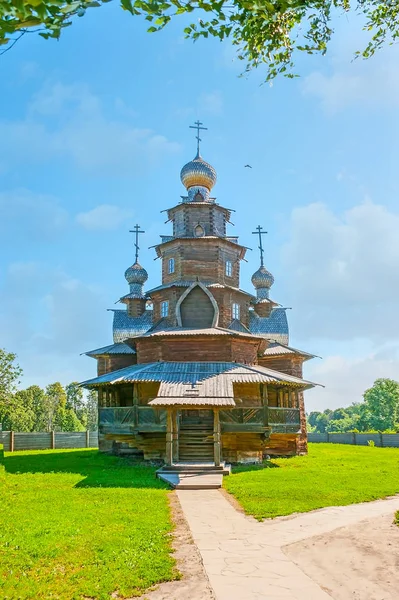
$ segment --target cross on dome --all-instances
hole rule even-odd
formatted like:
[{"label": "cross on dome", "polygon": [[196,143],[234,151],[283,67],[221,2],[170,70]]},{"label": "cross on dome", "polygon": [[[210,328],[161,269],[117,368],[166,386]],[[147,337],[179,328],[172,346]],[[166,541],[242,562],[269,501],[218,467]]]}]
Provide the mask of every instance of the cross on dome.
[{"label": "cross on dome", "polygon": [[200,155],[200,142],[202,141],[200,137],[199,138],[200,130],[208,130],[208,128],[206,127],[202,127],[203,123],[198,120],[197,120],[193,126],[190,125],[189,128],[197,129],[197,137],[196,135],[197,143],[197,157],[201,156]]}]

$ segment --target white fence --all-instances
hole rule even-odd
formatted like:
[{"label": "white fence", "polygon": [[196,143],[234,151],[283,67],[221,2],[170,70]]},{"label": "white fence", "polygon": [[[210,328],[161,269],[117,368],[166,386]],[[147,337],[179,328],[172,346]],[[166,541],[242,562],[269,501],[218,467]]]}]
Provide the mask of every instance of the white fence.
[{"label": "white fence", "polygon": [[0,431],[0,444],[3,444],[4,450],[11,452],[21,450],[61,449],[88,448],[98,448],[98,432],[87,431],[81,432],[38,432],[26,433],[24,432]]}]

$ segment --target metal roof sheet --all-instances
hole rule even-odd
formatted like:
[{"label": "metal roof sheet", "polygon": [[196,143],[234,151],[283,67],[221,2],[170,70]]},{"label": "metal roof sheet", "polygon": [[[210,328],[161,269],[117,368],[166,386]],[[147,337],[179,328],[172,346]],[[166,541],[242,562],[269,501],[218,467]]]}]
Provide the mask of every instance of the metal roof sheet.
[{"label": "metal roof sheet", "polygon": [[210,336],[214,335],[219,336],[236,336],[250,338],[257,338],[251,332],[228,329],[216,327],[212,328],[202,328],[198,329],[194,328],[174,327],[176,328],[158,329],[158,328],[133,337],[151,337],[174,336],[189,336],[208,335]]},{"label": "metal roof sheet", "polygon": [[106,354],[136,354],[136,351],[130,347],[126,344],[121,342],[122,343],[116,343],[103,347],[84,353],[89,356],[98,356]]},{"label": "metal roof sheet", "polygon": [[264,352],[263,356],[280,356],[288,354],[296,354],[305,357],[305,360],[308,360],[317,356],[283,344],[274,342],[270,344],[270,345]]},{"label": "metal roof sheet", "polygon": [[151,406],[159,407],[178,406],[227,406],[232,407],[237,406],[233,398],[193,398],[171,397],[158,397],[148,403]]},{"label": "metal roof sheet", "polygon": [[[308,381],[258,365],[246,365],[238,363],[222,362],[158,362],[153,363],[134,365],[85,381],[80,385],[87,386],[92,386],[123,383],[124,382],[156,382],[172,384],[176,384],[174,395],[180,395],[185,385],[184,395],[190,394],[194,395],[193,392],[187,392],[189,385],[197,387],[199,391],[196,395],[202,396],[206,394],[210,396],[233,396],[230,386],[234,383],[248,382],[253,383],[272,383],[284,385],[292,385],[304,388],[317,385]],[[168,393],[172,393],[170,387]]]},{"label": "metal roof sheet", "polygon": [[[146,292],[147,296],[154,292],[159,291],[173,287],[189,287],[198,280],[180,280],[158,286],[149,290]],[[256,296],[246,291],[239,288],[218,283],[219,282],[207,282],[201,281],[201,284],[208,288],[223,288],[235,291],[249,296],[255,300]]]}]

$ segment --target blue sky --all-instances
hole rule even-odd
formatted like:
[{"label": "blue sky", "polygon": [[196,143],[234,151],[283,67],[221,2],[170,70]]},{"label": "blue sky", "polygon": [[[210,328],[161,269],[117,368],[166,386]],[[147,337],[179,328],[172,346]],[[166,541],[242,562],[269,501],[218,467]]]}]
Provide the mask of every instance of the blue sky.
[{"label": "blue sky", "polygon": [[182,38],[183,19],[158,34],[147,34],[143,23],[111,3],[76,20],[57,43],[30,36],[1,58],[0,130],[1,288],[0,321],[1,345],[17,353],[24,372],[23,385],[82,380],[95,374],[95,362],[79,353],[111,342],[111,313],[106,312],[127,289],[123,274],[133,259],[132,237],[128,232],[137,221],[145,229],[140,260],[150,274],[149,289],[160,281],[160,265],[150,247],[171,230],[161,211],[174,205],[184,191],[179,179],[180,168],[195,155],[194,133],[187,127],[199,117],[209,129],[203,136],[202,154],[218,171],[217,202],[235,210],[231,234],[239,234],[241,243],[253,248],[242,267],[241,286],[251,291],[250,277],[260,262],[251,232],[258,223],[267,229],[266,264],[276,278],[272,297],[290,309],[291,344],[324,357],[306,364],[305,376],[327,386],[308,392],[308,409],[342,406],[357,400],[376,377],[397,377],[399,362],[399,330],[396,298],[399,291],[398,136],[399,81],[397,48],[387,48],[370,61],[352,61],[352,53],[364,44],[359,23],[350,18],[338,20],[336,35],[327,57],[298,57],[299,79],[280,79],[271,86],[263,84],[263,70],[238,78],[242,67],[229,44],[210,40],[193,43]]}]

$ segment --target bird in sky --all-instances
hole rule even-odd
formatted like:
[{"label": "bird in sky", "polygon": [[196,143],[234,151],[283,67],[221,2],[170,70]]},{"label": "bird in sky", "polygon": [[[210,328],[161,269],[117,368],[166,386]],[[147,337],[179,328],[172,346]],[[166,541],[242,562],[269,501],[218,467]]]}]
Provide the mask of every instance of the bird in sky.
[{"label": "bird in sky", "polygon": [[251,168],[252,170],[252,166],[248,164],[247,164],[243,167],[246,168]]}]

